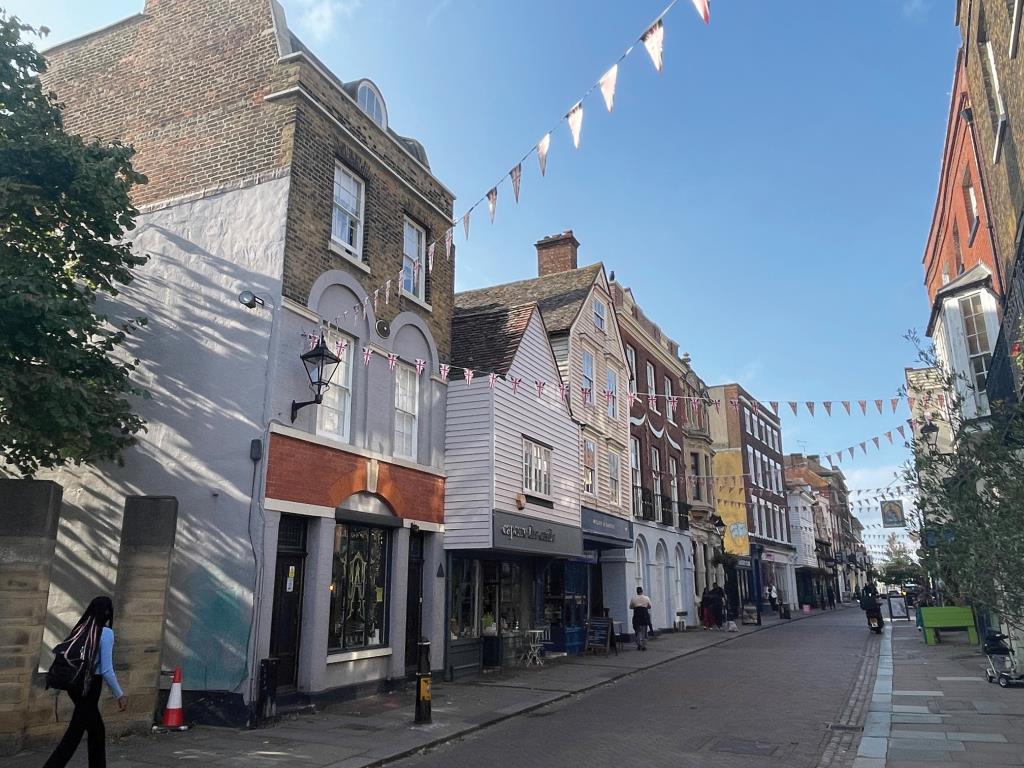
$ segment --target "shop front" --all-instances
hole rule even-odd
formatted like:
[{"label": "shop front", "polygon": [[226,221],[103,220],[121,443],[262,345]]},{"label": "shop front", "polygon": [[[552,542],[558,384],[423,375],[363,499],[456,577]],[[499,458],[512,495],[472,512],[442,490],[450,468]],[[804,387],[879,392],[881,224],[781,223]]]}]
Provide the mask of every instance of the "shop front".
[{"label": "shop front", "polygon": [[446,673],[449,677],[517,663],[532,643],[543,641],[546,652],[580,653],[584,647],[586,621],[588,614],[587,563],[584,559],[580,529],[527,516],[494,511],[492,522],[492,547],[488,549],[452,550],[448,552]]},{"label": "shop front", "polygon": [[601,512],[587,507],[581,507],[581,530],[586,561],[590,616],[599,617],[610,617],[626,626],[629,618],[628,604],[630,599],[627,569],[634,544],[633,526],[631,520]]}]

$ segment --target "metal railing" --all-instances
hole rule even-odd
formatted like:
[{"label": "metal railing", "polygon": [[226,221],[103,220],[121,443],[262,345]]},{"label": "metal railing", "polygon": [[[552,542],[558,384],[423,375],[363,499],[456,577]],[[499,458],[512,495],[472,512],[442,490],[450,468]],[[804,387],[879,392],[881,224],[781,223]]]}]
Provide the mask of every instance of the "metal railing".
[{"label": "metal railing", "polygon": [[651,489],[638,486],[633,486],[633,508],[634,516],[640,518],[647,520],[656,520],[654,501],[655,495]]},{"label": "metal railing", "polygon": [[665,525],[671,526],[675,524],[676,514],[676,502],[673,501],[670,496],[660,496],[660,510],[661,508],[660,522]]}]

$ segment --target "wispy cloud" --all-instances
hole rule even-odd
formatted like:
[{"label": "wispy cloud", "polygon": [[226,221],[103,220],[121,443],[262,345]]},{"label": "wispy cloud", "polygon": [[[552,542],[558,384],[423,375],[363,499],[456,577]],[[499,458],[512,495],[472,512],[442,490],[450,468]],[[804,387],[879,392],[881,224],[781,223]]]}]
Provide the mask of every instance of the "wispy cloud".
[{"label": "wispy cloud", "polygon": [[903,15],[909,18],[920,17],[926,14],[929,9],[925,0],[904,0],[903,7]]},{"label": "wispy cloud", "polygon": [[296,25],[316,40],[321,41],[331,36],[335,30],[339,21],[351,18],[361,5],[363,0],[294,0],[298,13]]},{"label": "wispy cloud", "polygon": [[738,371],[734,370],[728,371],[728,370],[716,377],[708,380],[708,384],[738,383],[749,391],[756,382],[762,369],[762,364],[758,361],[751,361],[744,364]]},{"label": "wispy cloud", "polygon": [[440,0],[440,2],[436,3],[428,13],[426,20],[426,27],[430,28],[435,18],[451,5],[452,0]]}]

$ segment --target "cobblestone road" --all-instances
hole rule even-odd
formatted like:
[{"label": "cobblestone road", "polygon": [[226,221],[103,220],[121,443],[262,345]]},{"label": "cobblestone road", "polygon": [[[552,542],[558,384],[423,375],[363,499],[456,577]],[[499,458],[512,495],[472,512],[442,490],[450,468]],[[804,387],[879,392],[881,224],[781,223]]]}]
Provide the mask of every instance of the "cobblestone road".
[{"label": "cobblestone road", "polygon": [[759,633],[685,657],[524,715],[395,764],[404,768],[501,766],[507,768],[572,765],[605,766],[784,766],[788,768],[850,765],[863,719],[863,697],[872,677],[879,639],[868,632],[861,611],[849,610]]}]

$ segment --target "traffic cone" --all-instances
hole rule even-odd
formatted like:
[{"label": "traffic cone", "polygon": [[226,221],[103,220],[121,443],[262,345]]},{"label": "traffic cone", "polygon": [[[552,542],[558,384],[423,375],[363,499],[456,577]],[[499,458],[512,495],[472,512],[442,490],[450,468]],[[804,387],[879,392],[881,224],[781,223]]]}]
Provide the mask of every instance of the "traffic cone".
[{"label": "traffic cone", "polygon": [[167,703],[163,715],[161,727],[167,730],[183,731],[188,730],[188,726],[184,724],[184,714],[182,706],[182,673],[180,667],[175,667]]}]

